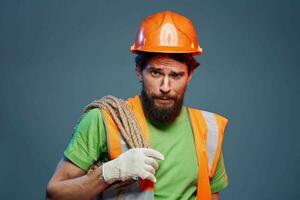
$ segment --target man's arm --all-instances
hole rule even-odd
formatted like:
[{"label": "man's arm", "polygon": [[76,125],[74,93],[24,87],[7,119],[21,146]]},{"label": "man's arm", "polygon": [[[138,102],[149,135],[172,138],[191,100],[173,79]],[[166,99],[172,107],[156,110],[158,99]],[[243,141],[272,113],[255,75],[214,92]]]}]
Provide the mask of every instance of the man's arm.
[{"label": "man's arm", "polygon": [[48,184],[47,189],[47,199],[49,200],[62,199],[66,200],[71,199],[69,200],[82,199],[90,199],[105,190],[109,185],[109,184],[104,181],[99,179],[100,175],[100,170],[94,170],[88,174],[83,170],[78,167],[66,159],[62,159],[59,163],[55,172]]},{"label": "man's arm", "polygon": [[[61,160],[53,176],[49,182],[47,189],[47,198],[53,200],[61,199],[65,200],[72,199],[78,199],[82,200],[86,199],[90,199],[105,190],[108,186],[116,181],[124,181],[131,180],[136,177],[150,180],[156,183],[155,173],[159,166],[155,159],[164,160],[164,156],[158,151],[148,148],[133,148],[123,153],[115,159],[106,162],[99,168],[88,174],[83,170],[79,168],[68,160]],[[101,171],[103,172],[103,181],[99,179]]]},{"label": "man's arm", "polygon": [[215,193],[213,194],[212,195],[212,200],[219,200],[219,193]]}]

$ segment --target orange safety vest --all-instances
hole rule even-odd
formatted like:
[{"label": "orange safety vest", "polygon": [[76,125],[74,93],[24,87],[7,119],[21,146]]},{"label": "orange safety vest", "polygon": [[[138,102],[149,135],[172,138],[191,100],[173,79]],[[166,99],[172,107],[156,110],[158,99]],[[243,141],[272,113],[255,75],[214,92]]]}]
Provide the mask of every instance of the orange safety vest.
[{"label": "orange safety vest", "polygon": [[[192,108],[188,108],[189,117],[192,127],[194,138],[198,164],[197,200],[211,200],[211,196],[210,179],[214,176],[221,149],[224,131],[225,128],[228,121],[227,119],[217,114]],[[154,199],[154,183],[148,180],[141,180],[122,189],[122,191],[112,188],[105,190],[102,194],[102,199],[115,199],[121,192],[122,199],[145,199],[147,200]],[[120,134],[117,126],[109,114],[105,110],[101,110],[102,116],[103,117],[106,131],[109,155],[110,160],[114,159],[124,152],[128,150],[128,147]],[[150,138],[146,120],[143,111],[139,96],[135,96],[134,98],[129,98],[128,102],[136,117],[142,129],[145,138],[150,145]]]}]

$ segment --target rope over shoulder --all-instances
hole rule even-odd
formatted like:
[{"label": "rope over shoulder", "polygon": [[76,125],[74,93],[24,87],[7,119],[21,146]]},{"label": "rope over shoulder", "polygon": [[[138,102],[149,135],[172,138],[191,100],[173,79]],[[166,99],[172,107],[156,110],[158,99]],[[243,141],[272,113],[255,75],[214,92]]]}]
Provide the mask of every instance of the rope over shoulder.
[{"label": "rope over shoulder", "polygon": [[[86,106],[82,116],[91,110],[96,108],[107,111],[114,121],[118,127],[121,135],[127,144],[129,148],[150,148],[150,146],[147,142],[142,133],[142,130],[135,116],[128,103],[122,99],[120,99],[110,95],[109,95],[97,100],[96,100]],[[116,182],[110,186],[119,189],[136,181]],[[90,168],[87,173],[90,173],[97,168],[103,164],[99,161],[95,162]]]},{"label": "rope over shoulder", "polygon": [[123,100],[110,95],[105,96],[99,100],[94,101],[85,107],[84,114],[88,112],[94,108],[102,109],[108,112],[114,121],[117,125],[120,131],[121,135],[126,142],[129,148],[149,148],[150,146],[146,141],[142,133],[142,130],[133,112],[127,102]]}]

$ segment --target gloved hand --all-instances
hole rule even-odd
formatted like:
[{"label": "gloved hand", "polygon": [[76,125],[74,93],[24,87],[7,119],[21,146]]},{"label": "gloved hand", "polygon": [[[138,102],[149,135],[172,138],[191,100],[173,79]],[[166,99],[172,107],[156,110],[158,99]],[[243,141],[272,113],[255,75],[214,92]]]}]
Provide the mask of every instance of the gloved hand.
[{"label": "gloved hand", "polygon": [[156,182],[155,173],[159,166],[156,159],[164,160],[164,156],[159,152],[155,150],[148,148],[134,148],[125,152],[115,159],[107,162],[102,165],[102,175],[105,181],[110,184],[114,182],[119,180],[124,181],[132,179],[139,177],[142,179],[147,179]]}]

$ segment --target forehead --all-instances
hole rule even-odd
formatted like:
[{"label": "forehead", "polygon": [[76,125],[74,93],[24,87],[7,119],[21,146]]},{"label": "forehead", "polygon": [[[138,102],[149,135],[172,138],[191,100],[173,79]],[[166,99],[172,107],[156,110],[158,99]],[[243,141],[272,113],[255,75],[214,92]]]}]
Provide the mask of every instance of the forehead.
[{"label": "forehead", "polygon": [[187,65],[184,63],[178,61],[174,59],[167,55],[156,55],[148,61],[148,64],[146,68],[151,68],[149,67],[155,68],[166,69],[170,69],[178,71],[187,71]]}]

